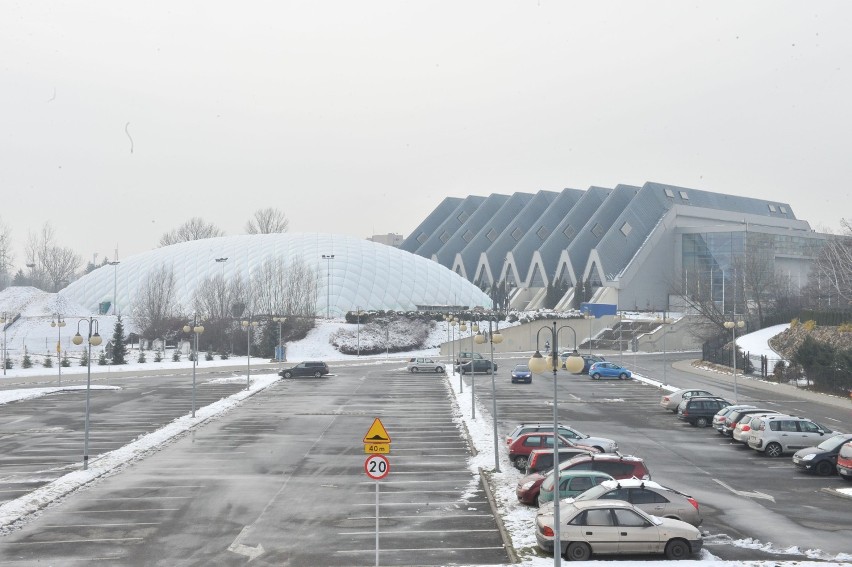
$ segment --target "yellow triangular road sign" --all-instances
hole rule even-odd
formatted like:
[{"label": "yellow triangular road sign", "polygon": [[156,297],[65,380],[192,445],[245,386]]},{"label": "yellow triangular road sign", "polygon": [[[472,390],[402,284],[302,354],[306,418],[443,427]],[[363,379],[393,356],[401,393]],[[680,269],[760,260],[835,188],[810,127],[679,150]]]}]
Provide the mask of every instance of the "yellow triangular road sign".
[{"label": "yellow triangular road sign", "polygon": [[373,423],[362,441],[365,443],[390,443],[391,440],[380,419],[379,418],[375,418]]}]

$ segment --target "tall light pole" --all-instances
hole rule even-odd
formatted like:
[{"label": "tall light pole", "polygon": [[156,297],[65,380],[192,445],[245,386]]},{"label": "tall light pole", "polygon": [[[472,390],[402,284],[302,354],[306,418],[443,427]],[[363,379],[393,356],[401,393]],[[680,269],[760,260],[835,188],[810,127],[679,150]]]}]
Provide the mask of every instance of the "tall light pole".
[{"label": "tall light pole", "polygon": [[[497,421],[496,386],[494,371],[494,362],[493,358],[494,352],[494,343],[498,344],[502,342],[503,338],[499,331],[499,320],[489,314],[488,319],[489,330],[487,339],[490,345],[491,376],[492,388],[492,420],[495,461],[495,472],[500,472]],[[475,341],[479,344],[483,344],[486,340],[485,336],[481,332],[476,335]],[[492,320],[497,326],[492,328]]]},{"label": "tall light pole", "polygon": [[88,333],[87,381],[86,391],[84,437],[83,466],[83,470],[87,470],[88,466],[89,454],[88,448],[89,432],[90,397],[91,375],[91,364],[92,356],[91,347],[101,345],[102,339],[98,332],[98,321],[92,317],[78,320],[77,331],[76,335],[72,338],[72,342],[76,345],[82,344],[83,338],[80,333],[80,323],[87,323]]},{"label": "tall light pole", "polygon": [[114,285],[113,306],[113,315],[115,316],[117,312],[117,267],[121,262],[116,260],[117,261],[108,262],[108,264],[114,267]]},{"label": "tall light pole", "polygon": [[279,363],[283,361],[285,357],[284,356],[282,338],[282,323],[285,321],[286,317],[282,316],[273,316],[273,321],[278,323],[278,357]]},{"label": "tall light pole", "polygon": [[6,331],[8,323],[8,316],[5,311],[2,316],[3,334],[3,345],[2,354],[3,358],[2,362],[3,370],[3,375],[6,376],[7,364],[6,336]]},{"label": "tall light pole", "polygon": [[736,329],[738,328],[742,329],[745,325],[744,321],[740,320],[738,321],[727,321],[724,323],[724,327],[731,330],[732,334],[732,367],[734,390],[734,400],[736,404],[738,401],[737,376],[737,368],[736,357],[737,353],[736,338]]},{"label": "tall light pole", "polygon": [[198,323],[197,312],[193,314],[193,323],[191,326],[188,324],[184,325],[183,329],[184,333],[194,333],[194,345],[193,368],[192,395],[192,418],[195,418],[196,408],[196,370],[198,358],[198,345],[199,335],[204,332],[204,327]]},{"label": "tall light pole", "polygon": [[61,384],[61,370],[62,366],[61,353],[61,328],[65,326],[66,322],[59,313],[55,313],[54,318],[51,322],[51,326],[57,328],[58,332],[58,339],[56,349],[57,355],[58,379],[58,383]]},{"label": "tall light pole", "polygon": [[[563,329],[570,329],[574,336],[574,349],[565,362],[566,371],[573,373],[578,372],[583,368],[584,362],[577,352],[577,346],[576,331],[571,327],[567,325],[557,328],[557,324],[554,320],[551,328],[545,326],[540,328],[536,336],[536,351],[530,359],[528,364],[532,372],[542,373],[550,367],[553,373],[554,390],[553,407],[553,464],[554,508],[553,515],[554,545],[553,550],[555,567],[561,565],[560,507],[559,488],[559,474],[558,411],[557,372],[559,367],[558,342],[558,333]],[[539,339],[540,333],[545,330],[549,331],[551,335],[553,348],[551,354],[547,359],[541,355],[539,348]]]},{"label": "tall light pole", "polygon": [[224,283],[224,277],[225,263],[228,259],[228,257],[218,257],[220,258],[215,258],[215,262],[221,264],[222,268],[222,277]]},{"label": "tall light pole", "polygon": [[593,331],[592,326],[592,322],[595,318],[595,315],[589,310],[587,308],[584,317],[589,320],[589,355],[593,354],[592,353],[592,335]]},{"label": "tall light pole", "polygon": [[251,341],[252,327],[258,327],[258,322],[252,319],[251,314],[248,319],[241,322],[241,324],[247,331],[247,390],[251,389],[250,388],[250,353]]},{"label": "tall light pole", "polygon": [[663,332],[663,384],[667,384],[667,342],[668,326],[673,320],[667,316],[667,313],[664,309],[662,318],[660,319]]},{"label": "tall light pole", "polygon": [[327,264],[327,318],[331,319],[330,314],[330,289],[331,281],[330,277],[331,273],[331,264],[335,257],[335,254],[322,254],[322,259],[325,259]]},{"label": "tall light pole", "polygon": [[357,357],[360,357],[360,315],[361,311],[359,306],[356,306],[357,324]]},{"label": "tall light pole", "polygon": [[[455,330],[458,323],[458,317],[451,315],[450,323],[452,330],[452,339],[451,343],[453,351],[453,358],[455,361]],[[459,387],[460,393],[463,393],[463,374],[461,371],[461,363],[459,366]],[[474,366],[471,359],[471,364],[472,374]]]},{"label": "tall light pole", "polygon": [[[471,413],[472,419],[476,419],[475,404],[475,373],[472,372],[471,377]],[[470,336],[471,340],[471,359],[473,359],[474,345],[474,333],[478,331],[478,325],[476,321],[472,319],[471,324],[471,332]],[[462,321],[462,326],[459,328],[463,331],[466,330],[466,323]]]}]

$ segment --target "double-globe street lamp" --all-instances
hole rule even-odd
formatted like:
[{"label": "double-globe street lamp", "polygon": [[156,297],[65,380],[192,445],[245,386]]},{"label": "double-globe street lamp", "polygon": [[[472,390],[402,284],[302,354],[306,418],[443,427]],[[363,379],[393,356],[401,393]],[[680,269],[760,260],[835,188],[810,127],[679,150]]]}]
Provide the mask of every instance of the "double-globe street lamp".
[{"label": "double-globe street lamp", "polygon": [[[574,335],[574,349],[565,362],[565,367],[568,372],[575,373],[581,371],[584,365],[583,358],[577,353],[577,340],[576,331],[566,324],[558,328],[555,320],[550,328],[546,326],[539,329],[536,336],[536,350],[528,363],[531,371],[535,373],[542,373],[551,367],[553,374],[553,464],[554,508],[553,512],[554,548],[554,565],[558,567],[561,563],[560,516],[559,496],[558,491],[560,466],[559,468],[558,415],[557,372],[560,366],[559,360],[558,335],[562,329],[569,329]],[[539,338],[541,331],[550,331],[552,348],[550,355],[546,358],[541,355],[539,348]]]},{"label": "double-globe street lamp", "polygon": [[87,323],[88,333],[87,380],[86,391],[85,414],[84,437],[83,470],[87,470],[88,466],[89,454],[88,448],[89,430],[90,397],[91,375],[92,346],[98,346],[102,343],[102,339],[98,332],[98,321],[93,317],[78,320],[77,332],[72,339],[73,343],[78,346],[82,344],[83,338],[80,333],[80,323]]},{"label": "double-globe street lamp", "polygon": [[67,324],[60,313],[54,313],[51,323],[51,327],[56,327],[58,331],[58,339],[56,347],[57,356],[58,378],[58,383],[61,384],[61,370],[62,366],[61,351],[61,328]]},{"label": "double-globe street lamp", "polygon": [[[503,341],[503,337],[499,330],[499,322],[497,318],[492,318],[490,315],[487,319],[489,328],[486,338],[481,331],[476,334],[475,341],[479,344],[483,344],[487,339],[490,347],[490,365],[492,389],[492,414],[493,436],[495,460],[495,472],[500,472],[497,424],[496,384],[494,370],[494,343],[498,344]],[[473,369],[473,358],[471,358],[471,366]],[[492,321],[496,325],[492,328]]]},{"label": "double-globe street lamp", "polygon": [[740,320],[738,321],[728,321],[724,322],[724,327],[731,330],[732,334],[732,367],[734,391],[734,402],[738,403],[737,374],[737,359],[736,332],[737,328],[742,329],[745,325],[744,321]]},{"label": "double-globe street lamp", "polygon": [[196,370],[198,358],[198,345],[199,335],[204,332],[204,327],[198,321],[197,313],[194,313],[192,326],[188,322],[183,328],[184,333],[188,333],[192,332],[194,335],[194,341],[193,368],[192,393],[192,418],[195,418],[196,408]]}]

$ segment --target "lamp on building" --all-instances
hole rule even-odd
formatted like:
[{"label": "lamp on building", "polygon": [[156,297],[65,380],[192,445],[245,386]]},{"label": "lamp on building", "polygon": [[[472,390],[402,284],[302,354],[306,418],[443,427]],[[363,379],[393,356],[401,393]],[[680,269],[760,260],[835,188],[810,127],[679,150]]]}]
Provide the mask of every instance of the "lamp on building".
[{"label": "lamp on building", "polygon": [[92,316],[87,319],[80,319],[78,322],[76,335],[72,338],[72,342],[76,345],[82,345],[83,339],[80,333],[80,323],[87,323],[88,334],[87,381],[86,389],[84,439],[83,464],[83,470],[88,470],[89,450],[88,452],[89,429],[90,399],[91,375],[91,363],[92,357],[91,346],[98,346],[102,343],[102,339],[98,332],[98,321]]}]

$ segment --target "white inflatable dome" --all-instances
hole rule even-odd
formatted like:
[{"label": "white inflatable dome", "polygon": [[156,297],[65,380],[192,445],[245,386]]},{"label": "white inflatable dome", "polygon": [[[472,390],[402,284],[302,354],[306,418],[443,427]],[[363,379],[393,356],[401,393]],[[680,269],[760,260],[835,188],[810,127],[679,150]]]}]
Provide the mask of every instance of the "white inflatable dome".
[{"label": "white inflatable dome", "polygon": [[[470,282],[438,263],[397,248],[345,235],[317,233],[284,233],[278,234],[240,235],[190,241],[152,250],[123,259],[118,264],[100,267],[64,288],[60,295],[97,313],[100,303],[113,302],[114,294],[118,313],[132,314],[134,302],[149,271],[170,265],[175,275],[177,302],[186,314],[192,311],[194,291],[201,282],[213,276],[224,274],[226,281],[238,276],[245,280],[267,260],[281,259],[284,263],[299,259],[317,272],[317,315],[339,316],[357,308],[364,310],[415,310],[418,305],[454,305],[491,307],[490,298]],[[333,255],[333,259],[322,258]]]}]

